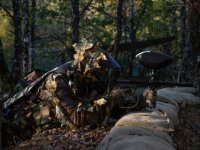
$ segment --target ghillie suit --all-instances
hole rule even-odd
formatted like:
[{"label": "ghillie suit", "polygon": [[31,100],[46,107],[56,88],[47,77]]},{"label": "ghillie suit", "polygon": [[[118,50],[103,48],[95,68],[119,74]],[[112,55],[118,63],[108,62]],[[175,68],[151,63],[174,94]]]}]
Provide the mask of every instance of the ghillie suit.
[{"label": "ghillie suit", "polygon": [[[23,140],[31,137],[33,133],[35,133],[38,128],[42,130],[60,125],[69,129],[73,129],[83,125],[91,125],[101,123],[106,115],[105,104],[108,101],[102,97],[106,90],[108,83],[108,73],[109,63],[106,57],[106,53],[98,45],[88,44],[81,44],[79,45],[74,45],[75,48],[74,61],[66,63],[42,75],[40,71],[32,72],[24,78],[25,84],[18,84],[16,90],[20,92],[4,102],[2,107],[4,115],[9,121],[9,123],[5,125],[8,128],[4,134],[9,135],[7,141],[14,141],[15,144]],[[12,143],[7,142],[8,145]]]},{"label": "ghillie suit", "polygon": [[[3,112],[8,121],[4,126],[6,126],[5,134],[8,139],[6,139],[8,145],[14,143],[9,143],[8,141],[14,142],[16,144],[22,140],[30,138],[38,130],[42,130],[58,126],[65,127],[69,129],[74,129],[80,126],[87,125],[93,125],[99,123],[105,123],[105,120],[108,120],[111,115],[116,113],[111,110],[120,109],[120,105],[124,106],[128,106],[129,101],[125,102],[127,95],[135,94],[135,90],[126,90],[122,92],[120,101],[116,100],[118,96],[112,92],[108,93],[106,88],[110,86],[110,81],[111,71],[110,73],[111,64],[108,52],[103,51],[97,43],[96,45],[90,44],[81,44],[77,45],[74,45],[75,50],[74,61],[66,63],[46,73],[42,74],[42,72],[37,70],[25,76],[24,80],[26,84],[19,84],[16,89],[25,88],[2,104]],[[147,106],[143,95],[141,101],[140,95],[139,100],[137,105],[144,103],[143,108]]]}]

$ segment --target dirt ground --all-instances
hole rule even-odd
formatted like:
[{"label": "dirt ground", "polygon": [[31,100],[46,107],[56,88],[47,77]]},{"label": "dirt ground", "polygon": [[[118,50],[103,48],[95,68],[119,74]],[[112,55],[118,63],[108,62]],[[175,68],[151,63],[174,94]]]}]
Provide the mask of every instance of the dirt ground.
[{"label": "dirt ground", "polygon": [[[97,126],[86,126],[88,127],[81,128],[77,130],[69,131],[67,131],[63,129],[55,129],[47,130],[33,136],[31,140],[24,141],[20,145],[12,147],[6,148],[4,149],[7,150],[15,149],[28,150],[44,150],[42,149],[52,150],[56,149],[57,150],[62,150],[66,149],[66,150],[70,149],[75,150],[94,150],[102,139],[103,139],[110,130],[112,126],[104,128],[105,127]],[[175,132],[171,133],[170,135],[172,138],[174,142],[175,146],[177,150],[200,150],[200,105],[196,106],[183,106],[185,107],[180,109],[179,118],[179,123],[175,128]]]},{"label": "dirt ground", "polygon": [[109,131],[110,131],[111,127],[103,128],[105,127],[97,126],[85,126],[87,127],[77,129],[77,130],[68,131],[64,129],[58,128],[56,129],[46,130],[37,134],[37,133],[33,136],[31,140],[28,140],[23,142],[19,145],[18,146],[10,147],[5,148],[5,150],[14,150],[12,149],[28,150],[55,150],[94,150],[100,142],[106,135]]}]

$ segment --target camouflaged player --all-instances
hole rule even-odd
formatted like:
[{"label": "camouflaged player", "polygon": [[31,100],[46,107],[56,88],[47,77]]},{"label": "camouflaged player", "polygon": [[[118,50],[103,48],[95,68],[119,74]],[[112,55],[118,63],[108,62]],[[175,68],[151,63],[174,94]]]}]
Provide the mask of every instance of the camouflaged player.
[{"label": "camouflaged player", "polygon": [[[15,95],[3,103],[2,107],[4,115],[10,122],[6,125],[9,130],[5,130],[6,134],[12,133],[12,137],[6,141],[11,141],[15,137],[14,141],[23,140],[31,137],[32,135],[38,128],[43,129],[57,125],[65,126],[70,129],[73,129],[81,125],[101,123],[106,115],[106,111],[104,105],[108,101],[101,96],[105,93],[108,83],[108,77],[110,64],[106,56],[108,53],[103,51],[98,45],[88,44],[80,44],[78,45],[74,45],[75,50],[74,61],[62,65],[42,75],[37,72],[33,72],[24,78],[25,83],[25,88]],[[22,89],[18,84],[17,88],[18,90]]]},{"label": "camouflaged player", "polygon": [[[60,125],[65,126],[70,130],[83,125],[91,125],[101,123],[110,116],[113,108],[118,108],[124,105],[124,101],[134,100],[134,97],[127,97],[125,93],[129,93],[129,95],[134,95],[136,90],[124,90],[127,92],[123,92],[120,90],[115,90],[109,94],[105,92],[108,86],[109,88],[109,78],[111,74],[110,68],[115,68],[119,69],[120,67],[111,56],[108,52],[103,51],[98,45],[94,45],[89,43],[90,44],[84,44],[74,45],[75,50],[74,61],[66,63],[44,74],[38,71],[29,73],[23,80],[21,91],[3,103],[3,109],[4,117],[6,117],[9,122],[6,123],[6,129],[3,134],[7,134],[7,141],[17,142],[31,137],[38,129],[44,129]],[[146,102],[141,100],[139,104],[137,100],[135,105],[141,105],[142,109],[146,107]],[[16,89],[20,89],[19,84]],[[145,93],[143,89],[141,93]]]}]

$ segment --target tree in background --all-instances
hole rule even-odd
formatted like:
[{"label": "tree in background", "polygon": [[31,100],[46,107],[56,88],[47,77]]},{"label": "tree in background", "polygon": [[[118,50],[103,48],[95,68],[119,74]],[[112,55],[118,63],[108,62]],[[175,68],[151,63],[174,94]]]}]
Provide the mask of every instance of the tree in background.
[{"label": "tree in background", "polygon": [[[134,21],[134,12],[135,14],[134,9],[134,0],[130,0],[130,39],[131,43],[134,43],[136,40],[135,28]],[[133,59],[136,54],[135,50],[132,50],[129,54],[129,59],[128,57],[129,65],[129,69],[128,71],[130,77],[132,75],[133,65]]]},{"label": "tree in background", "polygon": [[34,64],[33,61],[34,63],[35,49],[35,22],[36,18],[35,20],[36,14],[36,0],[31,0],[31,15],[30,28],[31,28],[30,32],[31,40],[30,38],[31,42],[30,40],[31,52],[31,63],[32,61],[31,66],[32,64],[31,68],[34,68]]},{"label": "tree in background", "polygon": [[0,79],[5,87],[5,80],[6,74],[8,77],[9,71],[10,70],[8,70],[4,55],[2,41],[1,43],[1,38],[0,41]]},{"label": "tree in background", "polygon": [[117,17],[116,21],[117,27],[117,31],[115,40],[113,54],[114,58],[115,58],[117,59],[119,51],[119,45],[121,40],[122,34],[122,18],[123,10],[124,0],[118,0],[117,13]]},{"label": "tree in background", "polygon": [[22,56],[23,48],[22,35],[22,31],[21,26],[22,28],[21,20],[20,5],[22,4],[21,1],[22,0],[12,0],[13,14],[12,19],[13,17],[14,31],[15,38],[14,42],[14,46],[15,50],[14,51],[13,64],[11,70],[11,76],[13,80],[14,83],[16,84],[22,77],[23,72],[22,68],[23,60]]},{"label": "tree in background", "polygon": [[79,41],[79,19],[80,21],[79,14],[79,0],[72,0],[72,11],[73,9],[72,13],[73,11],[72,18],[72,43],[71,45],[75,44],[73,43],[78,43]]},{"label": "tree in background", "polygon": [[31,53],[31,44],[33,40],[31,40],[31,29],[30,19],[29,0],[22,0],[24,1],[18,0],[13,0],[10,2],[2,1],[0,4],[0,8],[4,8],[3,9],[11,19],[13,23],[14,35],[14,45],[13,60],[11,68],[11,74],[10,74],[13,84],[16,84],[22,77],[25,73],[31,71],[32,62]]},{"label": "tree in background", "polygon": [[24,21],[23,30],[22,28],[23,32],[23,58],[24,56],[23,61],[24,59],[23,64],[23,72],[26,73],[31,71],[32,69],[32,58],[31,53],[32,55],[31,49],[32,51],[31,46],[32,48],[31,32],[30,17],[30,13],[29,13],[30,11],[29,6],[30,8],[29,1],[30,0],[23,0],[24,6],[23,10],[24,10],[23,16],[24,18],[23,23]]},{"label": "tree in background", "polygon": [[134,0],[129,0],[130,2],[130,36],[131,42],[132,42],[136,41],[135,29],[134,20]]},{"label": "tree in background", "polygon": [[199,78],[200,74],[199,64],[198,66],[197,61],[197,57],[199,56],[200,58],[200,8],[200,1],[196,0],[190,0],[189,3],[189,25],[191,41],[191,58],[190,60],[192,64],[192,68],[189,69],[192,71],[193,78]]},{"label": "tree in background", "polygon": [[[21,55],[26,52],[28,58],[35,48],[36,57],[36,61],[31,61],[35,63],[35,67],[40,67],[42,60],[46,59],[49,65],[52,67],[59,65],[59,60],[51,61],[58,58],[53,56],[59,54],[61,49],[64,55],[62,63],[66,61],[66,56],[68,57],[67,61],[71,59],[73,50],[69,48],[74,42],[78,42],[85,38],[91,42],[95,43],[99,42],[107,48],[111,46],[115,49],[113,54],[118,56],[118,51],[120,51],[119,56],[121,60],[123,60],[122,64],[126,64],[125,69],[130,68],[125,72],[131,74],[131,70],[132,60],[135,54],[148,48],[150,50],[162,51],[166,53],[176,55],[178,65],[183,59],[183,48],[181,48],[182,39],[186,40],[188,36],[184,33],[181,24],[185,18],[177,19],[183,14],[184,6],[187,7],[186,10],[186,17],[189,12],[187,3],[184,5],[184,0],[163,1],[159,0],[141,0],[117,1],[91,0],[75,0],[71,1],[61,0],[57,1],[51,0],[38,1],[34,0],[20,0],[16,3],[20,3],[19,8],[20,9],[18,18],[14,17],[14,10],[12,6],[16,1],[14,0],[10,1],[2,0],[0,3],[0,8],[7,12],[6,17],[10,16],[11,20],[9,24],[11,27],[10,31],[6,35],[1,37],[4,45],[5,54],[6,58],[8,53],[14,53],[13,55]],[[189,28],[187,22],[196,22],[194,18],[188,19],[187,17],[185,26],[187,33],[190,32],[189,45],[196,35],[189,29],[196,28],[192,23]],[[8,47],[7,41],[15,41],[10,38],[15,36],[14,32],[19,36],[15,42],[21,41],[20,44]],[[20,61],[28,62],[32,59],[23,60],[23,56],[17,57],[15,56],[15,61],[21,59]],[[176,35],[176,41],[170,43],[166,43],[167,41],[171,41],[172,38],[167,38],[172,35]],[[21,71],[13,67],[9,67],[17,70],[12,72],[12,74],[19,72],[23,74],[23,66]],[[191,1],[191,7],[196,6],[197,1]],[[15,28],[16,20],[21,24]],[[0,26],[3,32],[6,28],[1,25]],[[161,42],[153,39],[162,39]],[[0,12],[0,17],[5,15]],[[14,52],[11,47],[16,47]],[[123,59],[128,55],[129,59]],[[194,14],[194,10],[192,7],[192,14]],[[18,69],[20,65],[15,65]],[[50,52],[51,50],[56,53]],[[194,56],[197,54],[191,54]],[[124,54],[121,53],[122,50]]]}]

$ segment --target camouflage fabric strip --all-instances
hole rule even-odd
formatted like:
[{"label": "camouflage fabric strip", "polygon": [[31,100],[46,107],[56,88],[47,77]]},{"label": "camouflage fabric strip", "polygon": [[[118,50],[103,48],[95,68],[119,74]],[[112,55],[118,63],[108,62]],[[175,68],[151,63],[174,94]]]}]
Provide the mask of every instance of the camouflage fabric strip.
[{"label": "camouflage fabric strip", "polygon": [[49,71],[43,75],[34,82],[32,83],[21,91],[16,94],[12,97],[7,100],[3,103],[2,109],[5,109],[17,101],[25,95],[29,95],[28,94],[33,88],[34,87],[43,81],[45,77],[51,73],[60,69],[64,69],[66,65],[68,65],[72,62],[68,62],[64,64]]}]

